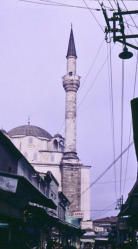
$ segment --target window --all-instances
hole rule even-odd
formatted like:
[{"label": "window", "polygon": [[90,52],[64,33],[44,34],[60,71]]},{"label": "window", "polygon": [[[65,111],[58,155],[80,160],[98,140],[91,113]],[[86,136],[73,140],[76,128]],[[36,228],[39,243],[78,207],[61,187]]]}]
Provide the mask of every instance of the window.
[{"label": "window", "polygon": [[54,140],[54,149],[57,150],[58,148],[58,144],[57,140]]},{"label": "window", "polygon": [[53,162],[55,157],[54,156],[53,152],[51,155],[51,161]]},{"label": "window", "polygon": [[31,144],[33,143],[33,138],[31,137],[30,136],[28,141],[30,145]]},{"label": "window", "polygon": [[74,74],[71,72],[69,72],[69,76],[72,76]]}]

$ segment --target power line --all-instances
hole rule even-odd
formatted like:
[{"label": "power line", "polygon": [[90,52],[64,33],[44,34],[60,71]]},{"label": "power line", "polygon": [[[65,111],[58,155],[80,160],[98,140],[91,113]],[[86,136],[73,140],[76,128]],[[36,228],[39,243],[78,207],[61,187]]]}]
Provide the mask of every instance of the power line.
[{"label": "power line", "polygon": [[108,0],[109,3],[112,8],[114,9],[114,8],[110,0]]},{"label": "power line", "polygon": [[[131,15],[129,14],[130,17],[133,23],[138,30],[138,27],[135,22]],[[126,10],[128,11],[128,10],[123,0],[120,1],[123,3],[123,4]]]},{"label": "power line", "polygon": [[[121,146],[120,148],[122,154],[123,142],[123,127],[124,111],[124,60],[122,60],[122,84],[121,99]],[[120,195],[121,197],[122,183],[122,156],[120,159]]]},{"label": "power line", "polygon": [[100,52],[104,44],[104,40],[106,39],[102,40],[101,44],[100,45],[94,58],[92,61],[92,62],[89,68],[87,73],[86,74],[82,83],[81,84],[79,92],[80,94],[80,89],[81,91],[83,87],[85,82],[86,82],[87,79],[95,64],[98,58]]},{"label": "power line", "polygon": [[78,109],[82,103],[83,103],[85,99],[92,89],[94,85],[96,82],[96,80],[100,74],[107,62],[108,56],[109,58],[109,54],[108,54],[105,59],[103,63],[97,73],[91,85],[88,89],[84,96],[83,97],[78,105]]},{"label": "power line", "polygon": [[131,147],[133,143],[132,141],[122,152],[115,160],[115,161],[112,162],[99,176],[90,184],[88,188],[87,188],[81,193],[82,195],[86,192],[94,185],[107,173],[110,168],[112,168],[117,161],[120,160],[121,157],[126,153],[130,146]]},{"label": "power line", "polygon": [[115,208],[111,210],[107,209],[113,206],[115,204],[116,206],[116,202],[113,203],[109,205],[104,209],[106,211],[100,215],[98,215],[98,218],[104,215],[110,211],[114,210]]},{"label": "power line", "polygon": [[[36,1],[30,0],[20,0],[18,1],[32,3],[34,4],[43,5],[57,7],[70,7],[72,8],[85,9],[86,11],[87,7],[85,7],[77,5],[63,4],[65,3],[56,2],[45,0],[40,0]],[[97,8],[92,8],[90,7],[91,10],[100,11],[102,10]]]},{"label": "power line", "polygon": [[[114,122],[115,124],[114,119],[114,105],[113,90],[113,86],[112,71],[112,60],[111,47],[111,43],[109,43],[110,45],[109,44],[110,54],[109,60],[110,62],[110,84],[111,100],[111,117],[112,133],[113,149],[113,159],[115,162],[115,126]],[[115,190],[116,200],[117,198],[117,193],[116,178],[116,168],[114,163],[114,172],[115,186]]]},{"label": "power line", "polygon": [[[105,184],[116,183],[114,182],[116,181],[108,181],[104,182],[100,182],[96,184]],[[127,179],[122,179],[122,181],[132,181],[136,178],[129,178]],[[119,180],[115,182],[117,183],[118,182],[119,184],[120,182],[120,180]]]},{"label": "power line", "polygon": [[104,32],[104,29],[103,28],[95,16],[92,11],[87,4],[85,0],[83,0],[83,1],[87,8],[88,9],[95,20],[96,22],[103,32]]}]

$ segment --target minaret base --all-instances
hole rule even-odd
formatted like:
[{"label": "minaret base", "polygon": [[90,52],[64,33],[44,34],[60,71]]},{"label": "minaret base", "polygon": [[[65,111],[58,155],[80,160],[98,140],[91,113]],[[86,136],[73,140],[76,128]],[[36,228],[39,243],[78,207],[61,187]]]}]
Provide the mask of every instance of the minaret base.
[{"label": "minaret base", "polygon": [[[63,192],[70,202],[69,210],[68,215],[70,216],[74,216],[74,212],[81,211],[81,164],[75,159],[71,159],[69,160],[63,160],[61,166],[62,185],[62,190]],[[74,160],[74,164],[73,162]]]}]

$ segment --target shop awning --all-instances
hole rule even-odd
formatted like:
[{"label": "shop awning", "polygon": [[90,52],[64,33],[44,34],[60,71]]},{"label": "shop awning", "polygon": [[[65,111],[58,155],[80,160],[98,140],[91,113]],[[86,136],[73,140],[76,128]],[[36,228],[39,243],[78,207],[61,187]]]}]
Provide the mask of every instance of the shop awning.
[{"label": "shop awning", "polygon": [[56,209],[56,206],[53,201],[46,196],[40,191],[42,190],[37,189],[29,180],[22,176],[16,175],[11,174],[7,173],[0,172],[0,191],[3,192],[3,196],[7,196],[5,197],[10,199],[7,200],[14,202],[16,206],[18,202],[19,207],[20,206],[25,205],[29,202],[35,203],[52,209]]}]

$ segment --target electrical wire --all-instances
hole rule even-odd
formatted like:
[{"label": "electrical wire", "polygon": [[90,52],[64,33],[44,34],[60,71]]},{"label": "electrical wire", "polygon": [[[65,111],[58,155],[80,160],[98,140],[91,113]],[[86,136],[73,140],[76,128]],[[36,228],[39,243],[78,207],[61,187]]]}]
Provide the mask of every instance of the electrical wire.
[{"label": "electrical wire", "polygon": [[95,20],[96,22],[103,32],[104,32],[104,30],[102,26],[99,22],[97,18],[95,16],[92,11],[87,4],[85,0],[83,0],[84,3],[87,8],[88,9]]},{"label": "electrical wire", "polygon": [[92,61],[92,62],[89,68],[87,73],[86,74],[82,83],[81,84],[78,95],[81,93],[79,92],[83,90],[81,89],[85,87],[82,86],[86,85],[83,83],[85,83],[90,73],[94,67],[95,64],[98,58],[100,52],[104,44],[104,40],[106,39],[102,40],[102,41],[99,47],[93,60]]},{"label": "electrical wire", "polygon": [[[41,5],[44,5],[56,7],[67,7],[76,8],[83,9],[87,9],[87,7],[85,7],[77,5],[63,4],[65,3],[56,2],[45,0],[40,0],[36,1],[30,0],[20,0],[18,1],[25,2]],[[100,11],[102,10],[97,8],[92,8],[90,7],[91,10]]]},{"label": "electrical wire", "polygon": [[[96,184],[110,184],[111,183],[112,184],[113,183],[114,185],[115,181],[107,181],[105,182],[100,182]],[[130,178],[126,179],[122,179],[122,181],[134,181],[136,179],[134,178]],[[116,183],[121,181],[119,180],[117,181],[116,182]]]},{"label": "electrical wire", "polygon": [[104,215],[110,211],[114,210],[116,208],[109,210],[108,208],[112,207],[115,203],[116,206],[116,202],[113,203],[107,206],[104,210],[105,212],[100,215],[98,215],[98,218]]},{"label": "electrical wire", "polygon": [[110,0],[108,0],[109,3],[112,8],[114,9],[114,8]]},{"label": "electrical wire", "polygon": [[103,63],[97,73],[95,77],[90,86],[83,97],[78,105],[78,109],[80,108],[80,104],[81,106],[82,104],[86,98],[87,96],[90,92],[94,86],[98,77],[102,71],[107,62],[107,60],[109,56],[109,54],[108,54],[105,59]]},{"label": "electrical wire", "polygon": [[[122,84],[121,99],[121,144],[120,149],[122,154],[123,144],[123,127],[124,111],[124,60],[122,60]],[[122,156],[120,159],[120,195],[121,197],[122,185]]]},{"label": "electrical wire", "polygon": [[[130,26],[134,28],[137,28],[129,23],[128,24],[128,20],[124,17],[126,16],[123,17],[125,21],[123,22],[127,25],[124,27],[127,27],[130,32],[130,34],[133,34],[133,32],[131,28],[130,27]],[[138,45],[138,40],[137,42],[136,38],[134,38],[135,43]],[[125,8],[126,10],[128,9],[126,8]],[[130,14],[129,15],[130,17]]]},{"label": "electrical wire", "polygon": [[[114,105],[113,90],[113,84],[112,69],[112,60],[111,47],[111,43],[109,43],[109,68],[110,72],[109,79],[110,95],[111,109],[111,121],[112,131],[112,135],[113,151],[113,159],[115,162],[115,129],[114,114]],[[114,163],[114,170],[113,168],[114,172],[115,186],[115,194],[117,200],[117,192],[116,177],[116,167]]]},{"label": "electrical wire", "polygon": [[82,195],[86,192],[100,180],[108,171],[108,169],[109,171],[111,167],[112,168],[117,161],[120,160],[121,157],[126,153],[130,146],[131,147],[133,143],[132,141],[122,152],[115,160],[115,161],[112,162],[99,176],[92,182],[91,183],[89,186],[90,187],[88,187],[83,191],[82,191],[81,195]]},{"label": "electrical wire", "polygon": [[[135,22],[131,15],[129,14],[128,14],[130,17],[133,23],[138,30],[138,27]],[[121,0],[122,3],[127,11],[128,11],[128,10],[123,0]]]}]

